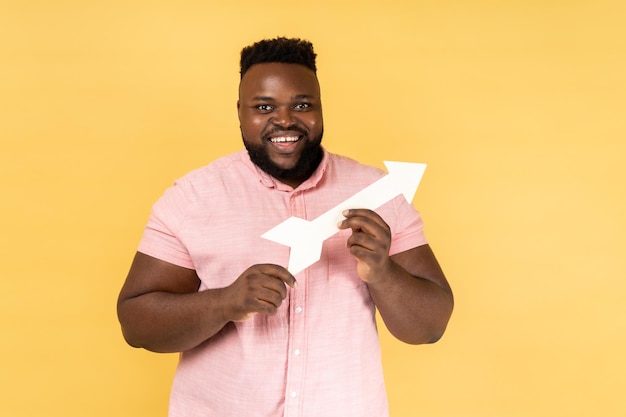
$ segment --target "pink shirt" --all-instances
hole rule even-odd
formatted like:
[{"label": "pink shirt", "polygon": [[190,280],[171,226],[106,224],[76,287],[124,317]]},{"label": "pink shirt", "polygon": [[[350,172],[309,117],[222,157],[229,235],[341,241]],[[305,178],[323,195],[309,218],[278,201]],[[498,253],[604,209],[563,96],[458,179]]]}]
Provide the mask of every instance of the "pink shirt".
[{"label": "pink shirt", "polygon": [[[346,248],[346,240],[351,232],[344,230],[325,241],[320,261],[296,275],[298,289],[290,289],[276,316],[257,315],[245,322],[228,324],[217,334],[198,347],[182,353],[174,381],[170,401],[170,417],[274,417],[383,417],[388,415],[375,318],[375,308],[366,286],[355,273],[355,261]],[[249,159],[246,151],[242,151],[217,160],[207,166],[194,171],[176,182],[155,204],[139,248],[141,252],[177,265],[196,270],[202,282],[199,291],[228,286],[249,266],[258,263],[272,263],[287,266],[290,248],[261,238],[262,234],[290,216],[312,220],[384,175],[381,170],[362,165],[350,159],[326,153],[320,166],[313,176],[294,190],[262,172]],[[426,243],[419,214],[401,196],[377,210],[393,231],[391,255]]]}]

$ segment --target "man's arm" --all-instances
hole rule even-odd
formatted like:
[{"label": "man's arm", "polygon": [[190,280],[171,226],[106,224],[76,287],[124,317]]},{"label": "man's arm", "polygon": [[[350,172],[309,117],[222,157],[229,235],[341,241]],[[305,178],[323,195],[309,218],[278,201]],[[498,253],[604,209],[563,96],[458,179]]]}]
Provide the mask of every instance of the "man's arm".
[{"label": "man's arm", "polygon": [[377,307],[386,326],[393,335],[404,342],[413,344],[434,343],[443,335],[452,312],[453,306],[453,295],[429,245],[423,245],[395,255],[390,258],[388,271],[381,273],[381,279],[368,283],[369,291]]},{"label": "man's arm", "polygon": [[287,293],[285,285],[295,286],[295,278],[282,267],[270,264],[254,265],[247,269],[228,287],[197,292],[201,282],[195,270],[180,267],[144,254],[137,252],[124,285],[120,293],[117,306],[118,316],[125,339],[131,346],[140,347],[157,352],[180,352],[194,348],[214,335],[230,321],[243,321],[257,313],[274,315]]},{"label": "man's arm", "polygon": [[350,250],[357,260],[357,272],[360,278],[367,283],[372,298],[387,328],[398,339],[411,344],[433,343],[443,335],[453,308],[453,298],[451,289],[429,245],[419,246],[390,257],[391,234],[388,226],[374,211],[363,209],[345,211],[346,219],[338,226],[343,229],[351,228],[353,232],[347,243]]}]

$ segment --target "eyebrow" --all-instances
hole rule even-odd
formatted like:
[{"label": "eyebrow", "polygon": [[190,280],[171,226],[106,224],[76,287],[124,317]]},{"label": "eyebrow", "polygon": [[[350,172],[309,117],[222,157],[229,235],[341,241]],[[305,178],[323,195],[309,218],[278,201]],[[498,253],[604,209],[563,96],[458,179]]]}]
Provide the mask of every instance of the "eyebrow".
[{"label": "eyebrow", "polygon": [[[275,98],[267,96],[256,96],[251,99],[254,101],[262,101],[266,102],[271,101],[275,101]],[[316,98],[312,95],[308,94],[300,94],[295,96],[291,99],[295,100],[310,99]]]},{"label": "eyebrow", "polygon": [[312,95],[308,94],[299,94],[301,95],[297,95],[293,98],[298,100],[301,99],[312,99],[316,98]]}]

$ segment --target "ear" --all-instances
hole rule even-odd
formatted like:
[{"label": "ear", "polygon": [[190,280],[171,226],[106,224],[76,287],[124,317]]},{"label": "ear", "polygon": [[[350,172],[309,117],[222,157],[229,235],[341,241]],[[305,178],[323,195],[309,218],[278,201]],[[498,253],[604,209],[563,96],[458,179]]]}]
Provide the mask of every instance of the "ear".
[{"label": "ear", "polygon": [[240,102],[241,101],[237,100],[237,108],[238,112],[240,108]]}]

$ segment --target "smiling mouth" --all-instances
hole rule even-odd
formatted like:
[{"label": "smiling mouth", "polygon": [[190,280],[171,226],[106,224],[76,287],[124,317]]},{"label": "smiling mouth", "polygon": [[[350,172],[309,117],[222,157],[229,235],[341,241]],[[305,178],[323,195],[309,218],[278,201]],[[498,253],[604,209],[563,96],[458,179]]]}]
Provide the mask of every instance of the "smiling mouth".
[{"label": "smiling mouth", "polygon": [[283,136],[279,137],[273,137],[268,140],[273,143],[292,143],[296,142],[300,140],[300,136]]}]

